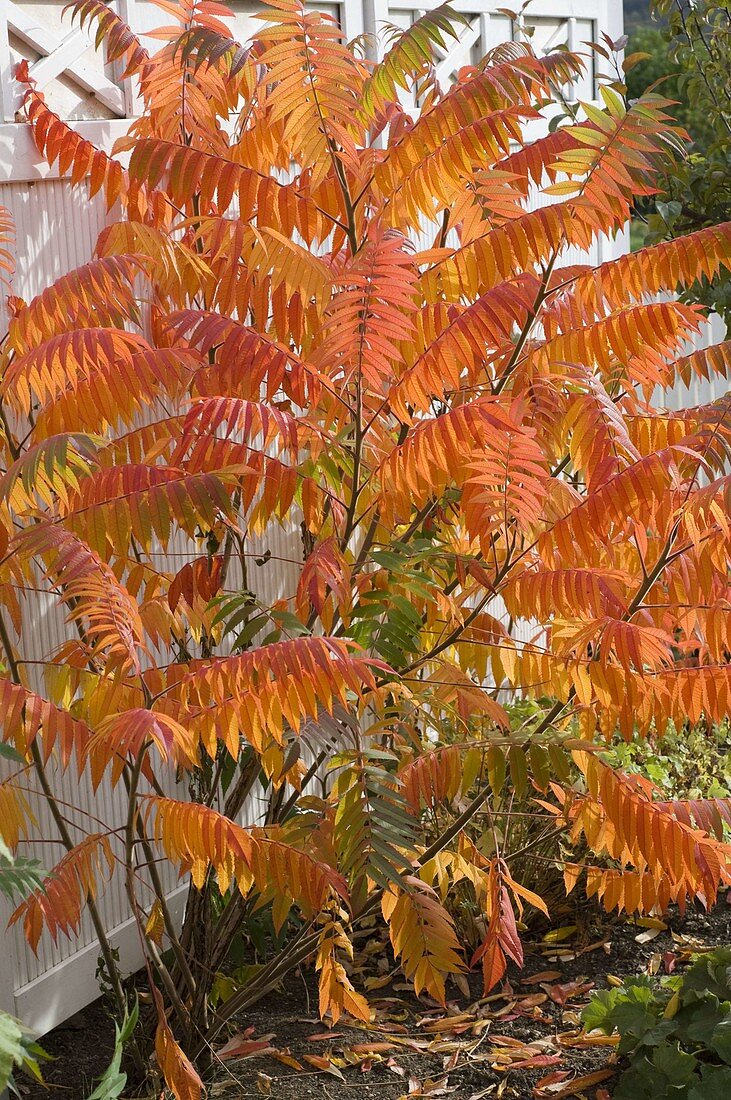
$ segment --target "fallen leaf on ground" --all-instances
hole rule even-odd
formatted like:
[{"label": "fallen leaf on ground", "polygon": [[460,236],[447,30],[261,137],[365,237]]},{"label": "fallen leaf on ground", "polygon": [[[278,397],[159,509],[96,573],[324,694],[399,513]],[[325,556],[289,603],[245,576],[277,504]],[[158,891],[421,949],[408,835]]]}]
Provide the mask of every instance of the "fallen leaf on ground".
[{"label": "fallen leaf on ground", "polygon": [[474,1015],[467,1013],[462,1013],[449,1016],[442,1016],[438,1017],[426,1016],[422,1017],[417,1023],[417,1027],[429,1032],[449,1030],[463,1023],[471,1024],[474,1019]]},{"label": "fallen leaf on ground", "polygon": [[246,1032],[234,1036],[217,1052],[217,1056],[223,1060],[235,1058],[240,1059],[271,1052],[275,1049],[271,1046],[270,1040],[274,1037],[274,1032],[256,1039],[248,1038]]},{"label": "fallen leaf on ground", "polygon": [[675,970],[677,962],[677,957],[675,953],[671,951],[668,951],[662,954],[662,962],[666,973],[670,974]]},{"label": "fallen leaf on ground", "polygon": [[375,1042],[371,1043],[355,1044],[348,1049],[355,1054],[365,1054],[380,1053],[391,1050],[396,1049],[398,1045],[393,1042]]},{"label": "fallen leaf on ground", "polygon": [[519,998],[515,1006],[522,1011],[528,1010],[536,1007],[546,1002],[548,998],[547,992],[542,993],[535,993]]},{"label": "fallen leaf on ground", "polygon": [[597,1032],[586,1033],[582,1032],[566,1033],[557,1036],[557,1041],[563,1048],[588,1049],[592,1047],[601,1046],[613,1047],[617,1045],[619,1041],[619,1034],[606,1035],[597,1031]]},{"label": "fallen leaf on ground", "polygon": [[541,1096],[549,1100],[563,1100],[576,1096],[586,1089],[613,1076],[616,1071],[611,1069],[594,1072],[577,1078],[565,1085],[557,1083],[556,1087],[549,1085],[544,1087]]},{"label": "fallen leaf on ground", "polygon": [[272,1078],[267,1075],[267,1074],[259,1072],[256,1079],[257,1090],[263,1095],[270,1096],[271,1094]]},{"label": "fallen leaf on ground", "polygon": [[345,1082],[345,1078],[341,1071],[327,1057],[307,1054],[303,1056],[304,1060],[315,1068],[323,1072],[327,1072]]},{"label": "fallen leaf on ground", "polygon": [[652,941],[661,934],[662,930],[657,928],[649,928],[635,936],[635,941],[639,944],[645,944]]},{"label": "fallen leaf on ground", "polygon": [[543,938],[544,943],[551,944],[560,943],[572,937],[577,930],[577,925],[569,925],[553,929],[546,933]]},{"label": "fallen leaf on ground", "polygon": [[546,1068],[550,1066],[560,1064],[561,1060],[561,1056],[557,1054],[553,1055],[542,1054],[511,1063],[510,1070],[520,1070],[538,1068]]},{"label": "fallen leaf on ground", "polygon": [[562,984],[558,983],[549,986],[545,984],[542,987],[555,1003],[562,1006],[570,1000],[578,997],[591,990],[594,986],[593,982],[582,979],[577,980]]},{"label": "fallen leaf on ground", "polygon": [[550,1086],[555,1086],[562,1085],[570,1075],[570,1071],[566,1070],[554,1070],[537,1081],[533,1089],[533,1096],[539,1100],[546,1095],[546,1089]]},{"label": "fallen leaf on ground", "polygon": [[392,978],[392,974],[388,974],[382,977],[367,977],[364,982],[365,988],[369,991],[380,989],[388,985]]},{"label": "fallen leaf on ground", "polygon": [[655,929],[659,931],[666,931],[668,927],[667,923],[659,918],[649,916],[651,917],[640,917],[635,920],[635,924],[640,927],[650,929]]},{"label": "fallen leaf on ground", "polygon": [[302,1070],[303,1068],[302,1064],[293,1056],[291,1054],[288,1048],[282,1050],[272,1049],[271,1056],[283,1064],[297,1070]]},{"label": "fallen leaf on ground", "polygon": [[562,972],[555,970],[546,970],[520,980],[522,985],[540,984],[544,982],[550,982],[562,977]]}]

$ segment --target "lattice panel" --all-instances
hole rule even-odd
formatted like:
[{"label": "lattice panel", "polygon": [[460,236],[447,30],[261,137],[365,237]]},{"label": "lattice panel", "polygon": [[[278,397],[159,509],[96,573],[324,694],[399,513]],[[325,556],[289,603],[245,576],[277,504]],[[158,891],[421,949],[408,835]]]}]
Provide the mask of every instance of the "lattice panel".
[{"label": "lattice panel", "polygon": [[[72,120],[124,117],[127,111],[124,89],[117,79],[114,71],[95,50],[89,36],[63,16],[64,0],[47,0],[36,2],[5,0],[0,19],[5,19],[5,25],[0,27],[0,38],[10,73],[19,60],[28,59],[31,75],[52,106],[62,117]],[[13,81],[3,78],[3,109],[6,121],[13,121],[21,99]]]}]

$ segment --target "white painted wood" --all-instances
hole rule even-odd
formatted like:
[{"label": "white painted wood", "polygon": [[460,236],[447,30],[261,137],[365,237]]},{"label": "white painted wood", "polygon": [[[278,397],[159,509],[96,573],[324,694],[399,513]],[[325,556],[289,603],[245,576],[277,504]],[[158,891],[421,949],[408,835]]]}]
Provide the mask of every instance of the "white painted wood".
[{"label": "white painted wood", "polygon": [[[2,963],[0,967],[0,1009],[18,1016],[15,994],[16,977],[18,973],[19,963],[15,942],[11,935],[6,934],[3,938],[2,953]],[[4,929],[11,910],[10,903],[4,898],[0,898],[0,928]],[[0,1092],[0,1100],[5,1100],[5,1094]]]},{"label": "white painted wood", "polygon": [[[5,123],[0,126],[0,183],[25,183],[59,178],[57,165],[50,166],[43,160],[35,145],[30,127],[22,123]],[[102,149],[110,152],[117,139],[129,131],[129,119],[98,119],[94,120],[69,121],[68,125],[83,137]]]},{"label": "white painted wood", "polygon": [[[137,91],[136,86],[131,78],[126,78],[121,75],[123,68],[123,63],[119,61],[115,63],[124,98],[124,115],[129,118],[138,116],[142,109],[142,100]],[[131,28],[135,29],[139,26],[136,0],[117,0],[117,11],[119,15]]]},{"label": "white painted wood", "polygon": [[[1,0],[5,7],[2,13],[10,30],[35,51],[47,56],[52,55],[59,46],[59,42],[51,30],[43,26],[23,7],[12,0]],[[92,72],[85,66],[78,62],[78,54],[63,69],[75,83],[119,116],[123,115],[125,107],[122,91],[102,73],[96,71]],[[87,45],[91,42],[84,32],[73,32],[81,34]]]},{"label": "white painted wood", "polygon": [[7,17],[7,12],[2,9],[2,0],[0,0],[0,123],[14,121],[16,109],[15,105],[16,99],[13,87],[12,63],[9,39],[9,33]]},{"label": "white painted wood", "polygon": [[[363,28],[367,36],[366,51],[368,57],[372,60],[379,60],[378,54],[381,47],[381,43],[378,37],[379,33],[383,31],[384,25],[390,22],[392,18],[392,13],[390,9],[388,0],[363,0],[362,8]],[[346,1],[345,8],[349,5]]]},{"label": "white painted wood", "polygon": [[447,88],[453,75],[463,66],[471,63],[473,47],[480,43],[482,24],[479,14],[471,18],[467,26],[460,29],[459,37],[455,41],[450,41],[447,51],[438,51],[443,54],[442,58],[436,66],[436,77],[438,82],[442,87]]},{"label": "white painted wood", "polygon": [[77,29],[73,31],[51,52],[29,67],[29,75],[35,82],[37,89],[42,91],[49,82],[67,70],[75,64],[88,47],[88,41],[83,32]]},{"label": "white painted wood", "polygon": [[[98,944],[94,941],[49,969],[21,989],[15,996],[15,1015],[39,1035],[45,1034],[100,996],[96,974],[99,952]],[[128,917],[124,922],[109,932],[110,946],[119,953],[123,978],[134,972],[145,963],[134,918]],[[181,924],[188,887],[184,883],[167,896],[171,914],[177,925]]]}]

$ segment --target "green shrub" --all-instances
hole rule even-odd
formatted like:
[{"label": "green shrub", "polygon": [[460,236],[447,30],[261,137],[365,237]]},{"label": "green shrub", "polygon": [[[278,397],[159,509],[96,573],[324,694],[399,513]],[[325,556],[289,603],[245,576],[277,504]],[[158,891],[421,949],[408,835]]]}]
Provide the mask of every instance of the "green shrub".
[{"label": "green shrub", "polygon": [[696,725],[675,729],[671,723],[662,737],[639,738],[627,743],[618,737],[609,750],[607,759],[614,766],[646,776],[658,786],[666,798],[691,799],[725,797],[731,796],[731,731],[728,722],[711,725],[701,722]]},{"label": "green shrub", "polygon": [[656,981],[644,976],[629,980],[620,987],[595,993],[583,1013],[585,1029],[619,1034],[618,1052],[626,1057],[628,1064],[614,1093],[616,1100],[725,1100],[731,1087],[731,947],[722,947],[697,957],[685,974]]}]

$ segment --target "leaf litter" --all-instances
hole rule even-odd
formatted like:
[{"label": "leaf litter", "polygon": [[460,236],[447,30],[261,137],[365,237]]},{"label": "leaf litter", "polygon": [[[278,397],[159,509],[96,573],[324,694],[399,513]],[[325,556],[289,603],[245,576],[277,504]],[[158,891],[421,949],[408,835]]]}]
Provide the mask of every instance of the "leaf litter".
[{"label": "leaf litter", "polygon": [[[675,913],[649,942],[641,935],[654,927],[646,920],[620,924],[602,917],[558,944],[537,939],[530,947],[523,972],[511,971],[507,985],[483,998],[476,975],[470,975],[467,987],[448,986],[447,1009],[408,993],[379,941],[369,940],[356,963],[382,981],[369,993],[375,1016],[369,1028],[344,1018],[331,1030],[316,1016],[317,997],[309,976],[292,975],[284,988],[258,1004],[222,1038],[209,1085],[211,1100],[250,1100],[266,1096],[279,1100],[442,1100],[610,1100],[616,1076],[614,1040],[604,1036],[584,1036],[578,1016],[592,985],[601,989],[637,972],[661,975],[682,969],[694,952],[731,942],[731,907],[724,900],[710,913],[689,912],[684,922]],[[58,1085],[65,1095],[70,1081],[78,1082],[81,1096],[109,1063],[115,1034],[101,1000],[79,1014],[73,1031],[69,1023],[44,1037],[43,1044],[56,1058],[44,1071],[50,1086]],[[23,1100],[48,1100],[48,1088],[23,1082]],[[600,918],[585,913],[585,923]],[[239,1043],[241,1055],[231,1054]]]},{"label": "leaf litter", "polygon": [[[247,1054],[238,1071],[235,1059],[227,1063],[239,1085],[227,1074],[214,1082],[211,1099],[230,1100],[262,1094],[244,1067],[257,1060],[272,1082],[269,1094],[281,1100],[376,1098],[387,1100],[452,1097],[461,1100],[609,1100],[618,1065],[614,1037],[584,1034],[579,1015],[591,991],[640,970],[650,974],[668,973],[687,962],[693,952],[731,937],[731,908],[723,902],[711,915],[690,914],[682,924],[677,917],[667,922],[650,918],[622,924],[611,922],[593,928],[566,926],[532,944],[524,972],[512,971],[500,989],[483,998],[475,976],[448,988],[446,1009],[425,997],[418,1001],[391,972],[372,940],[356,965],[363,972],[384,969],[388,974],[372,974],[370,1001],[374,1014],[370,1026],[341,1017],[338,1028],[329,1031],[312,1011],[303,1012],[313,994],[305,974],[279,994],[273,994],[246,1017],[247,1029],[239,1037],[245,1043],[257,1041],[269,1048]],[[272,1034],[286,1037],[285,1055],[295,1072],[277,1072],[276,1064],[282,1052]]]}]

